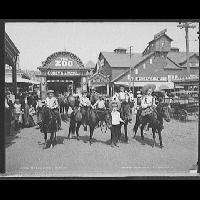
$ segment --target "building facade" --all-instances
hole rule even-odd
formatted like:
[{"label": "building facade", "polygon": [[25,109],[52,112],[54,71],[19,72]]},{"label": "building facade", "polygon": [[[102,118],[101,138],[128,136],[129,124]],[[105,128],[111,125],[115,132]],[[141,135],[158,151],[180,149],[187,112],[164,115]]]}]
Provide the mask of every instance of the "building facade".
[{"label": "building facade", "polygon": [[118,85],[123,85],[129,88],[133,88],[136,96],[136,91],[146,84],[151,83],[156,85],[157,89],[161,88],[171,89],[180,82],[183,83],[185,79],[187,83],[194,80],[198,83],[199,77],[199,53],[195,52],[190,52],[189,60],[190,70],[190,74],[188,74],[186,66],[186,52],[180,52],[179,49],[171,46],[172,39],[166,35],[166,29],[165,29],[154,36],[154,40],[150,41],[145,49],[142,53],[134,53],[132,54],[126,53],[126,49],[120,48],[114,50],[114,52],[100,52],[98,60],[96,67],[96,71],[105,75],[108,75],[110,79],[110,86],[112,91]]},{"label": "building facade", "polygon": [[[13,42],[7,34],[6,32],[5,35],[5,55],[4,59],[5,67],[5,82],[10,83],[12,84],[10,89],[14,92],[15,96],[17,92],[17,76],[20,76],[19,61],[19,51]],[[18,75],[17,73],[18,71]]]},{"label": "building facade", "polygon": [[41,73],[42,74],[37,76],[42,78],[42,86],[41,91],[43,95],[42,96],[46,95],[46,90],[51,89],[53,89],[56,93],[60,93],[68,91],[70,87],[74,93],[75,92],[77,88],[82,88],[82,90],[87,90],[87,78],[89,69],[84,67],[84,66],[81,60],[74,54],[70,52],[64,51],[60,52],[56,52],[51,55],[43,62],[41,67],[38,67]]}]

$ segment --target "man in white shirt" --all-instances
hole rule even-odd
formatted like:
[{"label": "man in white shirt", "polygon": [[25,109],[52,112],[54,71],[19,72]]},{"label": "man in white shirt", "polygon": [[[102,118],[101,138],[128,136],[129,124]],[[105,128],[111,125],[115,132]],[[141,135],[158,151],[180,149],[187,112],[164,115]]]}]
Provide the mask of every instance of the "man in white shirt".
[{"label": "man in white shirt", "polygon": [[61,119],[59,111],[59,106],[58,101],[54,96],[54,91],[52,90],[48,90],[47,93],[47,98],[45,100],[45,105],[51,109],[55,115],[57,119],[58,125],[58,129],[61,129]]},{"label": "man in white shirt", "polygon": [[113,148],[113,145],[118,147],[117,143],[119,140],[120,135],[121,137],[121,122],[123,123],[125,122],[121,119],[120,114],[121,113],[117,110],[118,108],[118,107],[117,103],[113,102],[112,105],[111,120],[112,118],[111,124],[112,122],[111,131],[111,145]]}]

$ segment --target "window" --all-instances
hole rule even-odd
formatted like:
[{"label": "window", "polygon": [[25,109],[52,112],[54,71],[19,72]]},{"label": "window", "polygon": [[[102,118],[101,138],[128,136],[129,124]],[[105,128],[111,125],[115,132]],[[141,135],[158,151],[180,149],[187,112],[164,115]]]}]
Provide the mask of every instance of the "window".
[{"label": "window", "polygon": [[146,64],[144,62],[143,67],[144,70],[146,68]]},{"label": "window", "polygon": [[150,64],[152,64],[152,57],[150,60]]},{"label": "window", "polygon": [[138,74],[138,69],[135,69],[135,74]]}]

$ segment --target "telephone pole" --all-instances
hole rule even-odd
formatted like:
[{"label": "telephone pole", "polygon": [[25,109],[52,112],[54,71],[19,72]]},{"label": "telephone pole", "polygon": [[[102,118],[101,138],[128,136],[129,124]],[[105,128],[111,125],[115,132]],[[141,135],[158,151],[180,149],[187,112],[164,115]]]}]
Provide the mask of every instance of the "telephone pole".
[{"label": "telephone pole", "polygon": [[[130,84],[129,91],[131,87],[132,78],[131,73],[132,70],[131,69],[131,49],[133,46],[128,47],[130,48],[130,67],[129,71],[130,75]],[[134,79],[133,81],[133,95],[134,93]]]},{"label": "telephone pole", "polygon": [[185,30],[186,36],[185,34],[186,44],[186,61],[187,71],[189,75],[190,73],[189,58],[189,38],[188,31],[189,33],[189,28],[193,28],[197,27],[195,25],[191,25],[191,22],[185,22],[183,23],[179,22],[179,25],[177,27],[181,28],[180,29],[184,28]]}]

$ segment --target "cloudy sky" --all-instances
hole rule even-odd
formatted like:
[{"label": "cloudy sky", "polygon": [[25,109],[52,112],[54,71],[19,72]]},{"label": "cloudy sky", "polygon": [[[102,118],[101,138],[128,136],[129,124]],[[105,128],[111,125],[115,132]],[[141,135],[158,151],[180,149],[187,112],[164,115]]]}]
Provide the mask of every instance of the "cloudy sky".
[{"label": "cloudy sky", "polygon": [[[173,39],[172,46],[177,47],[182,51],[185,51],[185,33],[184,29],[177,28],[178,22],[102,22],[93,23],[85,22],[45,23],[47,22],[39,23],[29,23],[6,23],[5,30],[20,51],[20,65],[22,69],[32,69],[36,70],[38,66],[41,66],[41,62],[53,53],[57,51],[61,51],[65,49],[75,54],[85,63],[90,60],[96,63],[100,51],[112,51],[118,47],[122,47],[127,48],[131,45],[133,45],[132,52],[142,52],[146,47],[148,42],[152,40],[155,34],[166,28],[167,30],[167,35]],[[199,45],[197,32],[198,30],[198,24],[194,23],[197,27],[194,29],[190,29],[189,33],[190,43],[190,51],[199,51]]]}]

